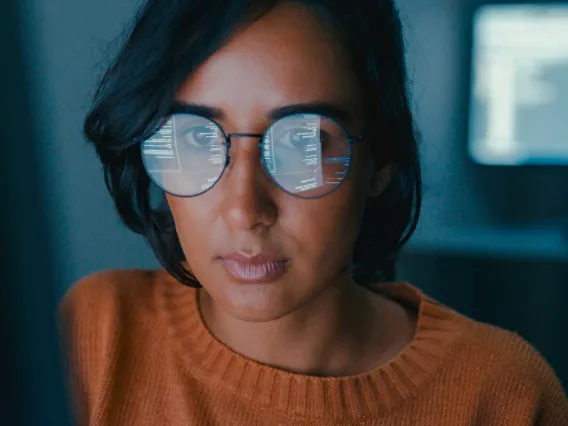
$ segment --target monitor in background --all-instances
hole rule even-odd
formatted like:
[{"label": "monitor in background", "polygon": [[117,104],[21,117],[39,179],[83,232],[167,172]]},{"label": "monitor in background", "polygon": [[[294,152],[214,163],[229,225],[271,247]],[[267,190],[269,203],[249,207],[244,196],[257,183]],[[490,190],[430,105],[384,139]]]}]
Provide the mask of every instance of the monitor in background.
[{"label": "monitor in background", "polygon": [[562,164],[568,165],[568,2],[558,3],[484,5],[475,13],[474,26],[469,128],[469,153],[477,163],[496,165],[547,164],[553,165]]}]

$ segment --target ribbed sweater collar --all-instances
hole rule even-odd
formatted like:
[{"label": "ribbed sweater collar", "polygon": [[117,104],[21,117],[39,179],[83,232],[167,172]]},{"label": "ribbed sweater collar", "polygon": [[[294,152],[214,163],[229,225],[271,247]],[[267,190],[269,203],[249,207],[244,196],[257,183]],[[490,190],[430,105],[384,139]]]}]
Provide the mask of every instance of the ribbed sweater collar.
[{"label": "ribbed sweater collar", "polygon": [[174,351],[185,371],[202,382],[204,386],[238,399],[256,409],[285,415],[291,418],[314,419],[328,418],[349,420],[365,417],[378,417],[387,413],[397,405],[417,392],[441,365],[453,342],[461,332],[457,314],[427,297],[419,290],[407,283],[395,283],[376,285],[377,290],[414,307],[418,315],[416,331],[413,339],[402,351],[389,362],[366,373],[342,377],[322,377],[293,373],[259,363],[237,353],[218,340],[208,329],[204,322],[199,309],[197,289],[184,286],[165,273],[158,292],[162,312],[167,322]]}]

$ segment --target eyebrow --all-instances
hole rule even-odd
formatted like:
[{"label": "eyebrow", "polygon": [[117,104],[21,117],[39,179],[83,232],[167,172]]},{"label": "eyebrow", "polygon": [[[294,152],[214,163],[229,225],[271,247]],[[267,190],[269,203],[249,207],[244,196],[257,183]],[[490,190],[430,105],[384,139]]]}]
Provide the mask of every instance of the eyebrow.
[{"label": "eyebrow", "polygon": [[[271,110],[267,113],[266,117],[272,121],[277,120],[283,117],[295,114],[317,114],[326,116],[337,120],[344,123],[348,123],[351,119],[351,115],[348,110],[336,104],[328,102],[309,102],[305,103],[298,103],[275,108]],[[200,104],[175,101],[169,114],[182,113],[199,115],[210,119],[221,120],[225,118],[224,112],[219,108]]]}]

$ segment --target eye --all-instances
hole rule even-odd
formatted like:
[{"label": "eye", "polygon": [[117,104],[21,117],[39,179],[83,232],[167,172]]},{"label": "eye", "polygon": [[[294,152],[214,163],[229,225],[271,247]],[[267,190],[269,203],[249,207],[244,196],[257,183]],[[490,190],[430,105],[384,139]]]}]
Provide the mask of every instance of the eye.
[{"label": "eye", "polygon": [[183,129],[178,133],[178,137],[187,148],[197,149],[202,148],[206,148],[210,146],[212,142],[218,140],[218,132],[211,128],[207,126],[196,126]]},{"label": "eye", "polygon": [[280,130],[276,136],[275,139],[278,144],[284,148],[293,149],[304,151],[311,145],[318,144],[322,144],[322,149],[325,147],[327,139],[327,135],[323,130],[316,131],[311,128],[303,126],[297,127],[297,126]]},{"label": "eye", "polygon": [[312,136],[310,139],[310,132],[306,132],[306,128],[290,128],[292,129],[287,129],[278,137],[278,142],[289,147],[301,148],[314,139]]}]

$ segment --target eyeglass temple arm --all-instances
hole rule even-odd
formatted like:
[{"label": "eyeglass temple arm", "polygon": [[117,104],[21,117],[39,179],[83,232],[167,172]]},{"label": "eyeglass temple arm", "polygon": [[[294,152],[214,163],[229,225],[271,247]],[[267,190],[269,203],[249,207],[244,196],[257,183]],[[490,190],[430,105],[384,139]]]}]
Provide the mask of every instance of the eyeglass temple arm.
[{"label": "eyeglass temple arm", "polygon": [[360,135],[362,136],[354,137],[350,137],[347,139],[349,143],[353,144],[365,140],[365,135]]}]

